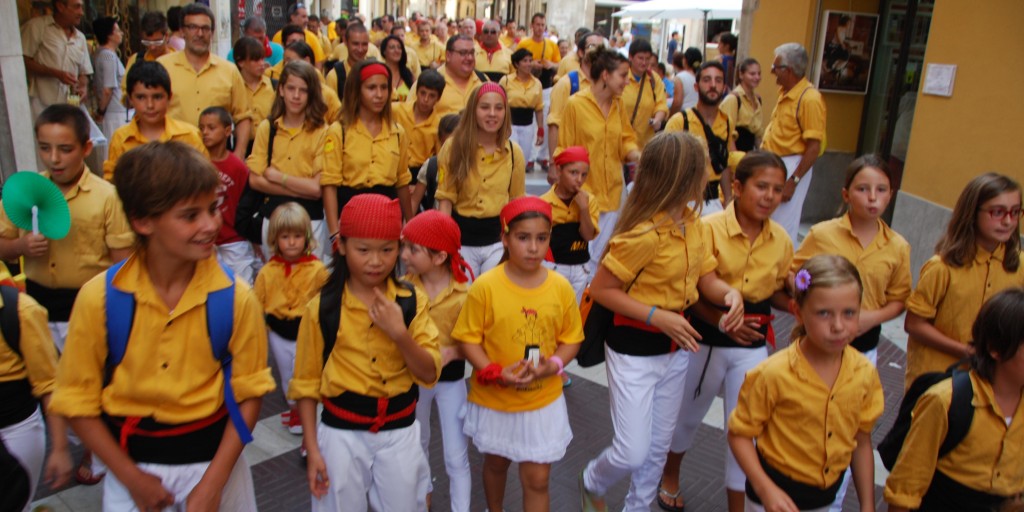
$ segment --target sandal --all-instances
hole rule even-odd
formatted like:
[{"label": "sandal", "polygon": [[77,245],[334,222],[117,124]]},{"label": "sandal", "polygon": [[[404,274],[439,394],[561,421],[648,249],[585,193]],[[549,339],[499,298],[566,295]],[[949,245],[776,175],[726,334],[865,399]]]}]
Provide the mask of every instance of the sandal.
[{"label": "sandal", "polygon": [[[668,512],[684,512],[685,508],[685,504],[681,506],[676,506],[674,501],[681,496],[682,491],[681,487],[676,493],[670,493],[663,488],[659,487],[657,501],[659,508]],[[663,497],[667,499],[671,501],[666,501]]]},{"label": "sandal", "polygon": [[88,453],[83,456],[75,470],[74,477],[77,482],[82,485],[90,486],[98,484],[106,474],[94,475],[91,468],[92,464],[92,458],[91,453]]}]

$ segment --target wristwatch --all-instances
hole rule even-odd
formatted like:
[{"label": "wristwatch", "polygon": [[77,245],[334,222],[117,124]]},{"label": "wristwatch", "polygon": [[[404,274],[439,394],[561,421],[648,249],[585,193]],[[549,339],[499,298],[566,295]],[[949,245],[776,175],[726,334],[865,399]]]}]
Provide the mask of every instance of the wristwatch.
[{"label": "wristwatch", "polygon": [[800,177],[794,174],[791,178],[794,184],[795,185],[799,184],[799,183],[801,179]]}]

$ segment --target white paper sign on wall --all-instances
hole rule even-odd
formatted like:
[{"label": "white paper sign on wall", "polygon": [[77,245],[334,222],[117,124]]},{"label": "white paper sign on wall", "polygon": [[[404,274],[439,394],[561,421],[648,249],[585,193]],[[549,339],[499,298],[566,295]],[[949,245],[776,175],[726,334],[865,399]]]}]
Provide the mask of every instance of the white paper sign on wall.
[{"label": "white paper sign on wall", "polygon": [[947,97],[951,97],[953,93],[953,89],[957,67],[955,64],[942,64],[930,63],[927,64],[923,89],[923,93],[927,94]]}]

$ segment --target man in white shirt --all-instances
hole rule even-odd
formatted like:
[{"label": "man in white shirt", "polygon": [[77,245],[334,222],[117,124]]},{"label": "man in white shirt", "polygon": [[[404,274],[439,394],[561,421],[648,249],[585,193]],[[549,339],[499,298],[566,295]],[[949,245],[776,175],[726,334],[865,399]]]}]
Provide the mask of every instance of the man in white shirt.
[{"label": "man in white shirt", "polygon": [[81,104],[85,100],[88,89],[88,77],[94,72],[84,34],[76,28],[84,14],[83,0],[53,0],[54,14],[32,18],[21,27],[21,35],[25,66],[29,80],[29,95],[34,119],[49,105],[63,103]]}]

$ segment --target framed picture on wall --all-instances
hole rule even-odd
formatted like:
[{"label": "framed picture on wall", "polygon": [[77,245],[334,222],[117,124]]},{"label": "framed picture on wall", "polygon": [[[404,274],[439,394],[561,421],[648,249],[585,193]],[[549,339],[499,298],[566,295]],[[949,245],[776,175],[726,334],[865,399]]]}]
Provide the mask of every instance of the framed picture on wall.
[{"label": "framed picture on wall", "polygon": [[868,87],[879,22],[879,15],[830,10],[826,10],[823,14],[821,36],[816,54],[821,59],[813,67],[815,71],[813,80],[819,90],[827,92],[858,94],[866,94]]}]

